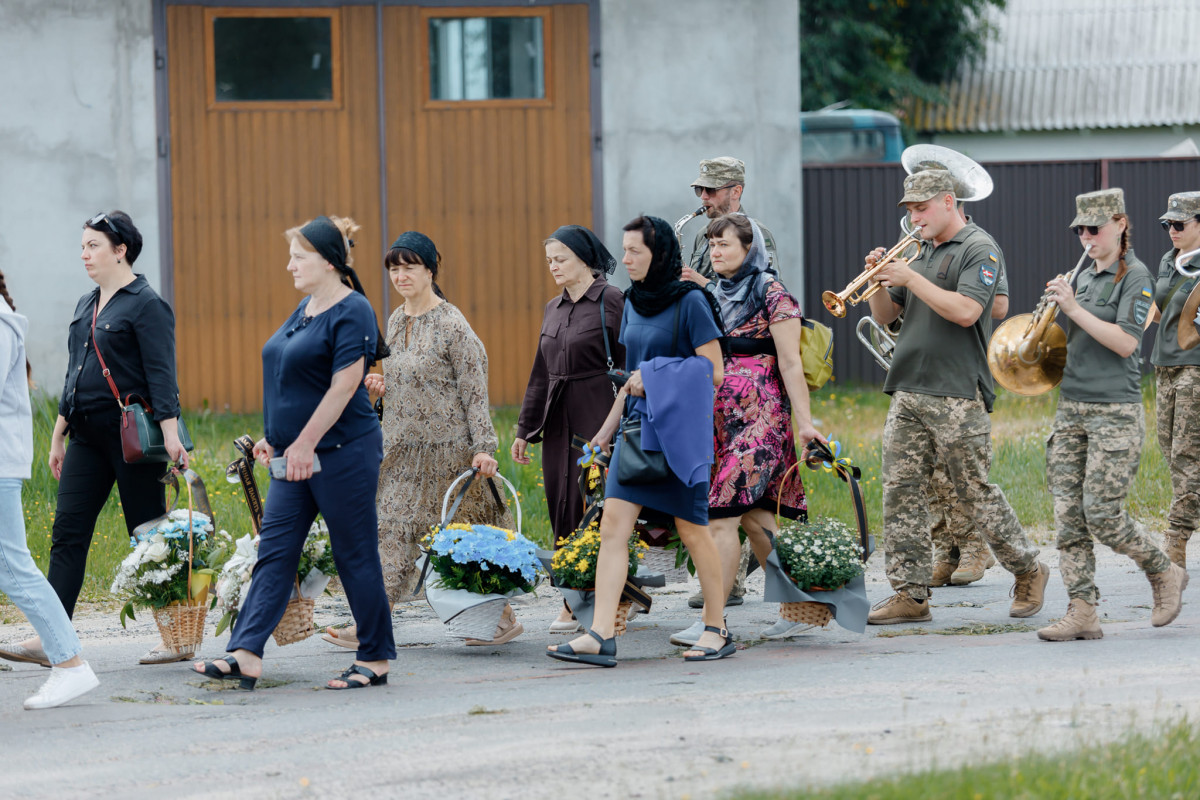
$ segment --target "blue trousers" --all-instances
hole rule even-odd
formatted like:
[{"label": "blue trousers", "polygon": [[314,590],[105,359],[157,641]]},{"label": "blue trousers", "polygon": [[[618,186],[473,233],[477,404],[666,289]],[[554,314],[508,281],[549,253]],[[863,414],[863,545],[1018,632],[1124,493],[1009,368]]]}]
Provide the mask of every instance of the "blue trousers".
[{"label": "blue trousers", "polygon": [[0,482],[0,588],[26,616],[37,631],[48,659],[53,664],[60,664],[81,653],[80,642],[62,605],[50,584],[38,569],[27,547],[21,496],[23,480],[14,478],[2,478]]},{"label": "blue trousers", "polygon": [[378,429],[334,449],[319,452],[322,470],[306,481],[272,480],[265,504],[258,556],[248,594],[227,647],[229,653],[242,648],[262,657],[264,645],[281,619],[294,586],[300,556],[307,533],[319,511],[328,525],[334,559],[357,628],[359,661],[391,660],[397,656],[379,555],[376,497],[382,452],[382,432]]}]

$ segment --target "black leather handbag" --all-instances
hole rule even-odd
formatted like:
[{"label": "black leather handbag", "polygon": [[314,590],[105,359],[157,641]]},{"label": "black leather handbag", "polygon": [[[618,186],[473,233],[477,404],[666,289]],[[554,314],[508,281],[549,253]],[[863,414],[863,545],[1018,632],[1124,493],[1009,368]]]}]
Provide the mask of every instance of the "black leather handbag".
[{"label": "black leather handbag", "polygon": [[669,467],[664,452],[646,452],[642,446],[641,418],[625,419],[619,434],[621,449],[617,465],[619,483],[623,485],[641,485],[657,483],[666,479],[669,473]]}]

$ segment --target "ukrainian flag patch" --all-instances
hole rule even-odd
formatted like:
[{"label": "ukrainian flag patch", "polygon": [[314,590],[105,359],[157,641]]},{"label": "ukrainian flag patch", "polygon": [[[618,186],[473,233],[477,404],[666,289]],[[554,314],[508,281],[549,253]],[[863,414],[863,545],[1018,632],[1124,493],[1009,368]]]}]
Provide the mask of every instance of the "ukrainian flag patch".
[{"label": "ukrainian flag patch", "polygon": [[988,256],[991,261],[995,263],[998,263],[998,258],[996,254],[992,252],[989,252]]},{"label": "ukrainian flag patch", "polygon": [[1148,298],[1152,297],[1151,291],[1147,288],[1143,288],[1141,293],[1143,297]]}]

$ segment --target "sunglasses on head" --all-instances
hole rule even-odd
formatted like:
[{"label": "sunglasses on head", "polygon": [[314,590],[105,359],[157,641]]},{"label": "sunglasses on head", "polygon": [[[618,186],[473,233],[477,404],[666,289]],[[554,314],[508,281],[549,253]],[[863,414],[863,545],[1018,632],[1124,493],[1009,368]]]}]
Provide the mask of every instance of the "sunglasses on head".
[{"label": "sunglasses on head", "polygon": [[1082,235],[1085,231],[1091,235],[1094,236],[1098,235],[1100,228],[1110,223],[1106,222],[1101,225],[1079,225],[1073,226],[1070,230],[1077,236]]},{"label": "sunglasses on head", "polygon": [[1190,220],[1179,221],[1165,220],[1159,220],[1164,232],[1172,228],[1177,232],[1182,232]]},{"label": "sunglasses on head", "polygon": [[695,195],[700,198],[705,193],[714,195],[718,192],[732,187],[738,184],[734,183],[729,183],[723,186],[715,188],[698,186],[694,187]]},{"label": "sunglasses on head", "polygon": [[87,226],[94,229],[98,229],[97,227],[100,223],[104,223],[110,231],[119,237],[120,233],[112,222],[108,218],[106,212],[100,212],[87,221]]}]

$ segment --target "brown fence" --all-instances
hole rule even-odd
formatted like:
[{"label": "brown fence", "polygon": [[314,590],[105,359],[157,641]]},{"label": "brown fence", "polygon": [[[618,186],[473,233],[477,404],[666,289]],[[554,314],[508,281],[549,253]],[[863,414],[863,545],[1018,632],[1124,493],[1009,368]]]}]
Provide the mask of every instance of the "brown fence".
[{"label": "brown fence", "polygon": [[[1133,247],[1153,273],[1170,242],[1157,221],[1171,193],[1200,189],[1200,158],[1139,159],[985,163],[996,185],[992,196],[967,208],[973,219],[993,235],[1005,253],[1010,291],[1010,314],[1029,312],[1042,294],[1047,279],[1074,266],[1081,252],[1077,238],[1066,229],[1074,214],[1074,195],[1107,187],[1123,187],[1133,230]],[[904,171],[899,164],[804,167],[804,275],[807,312],[835,330],[835,375],[839,382],[882,383],[884,373],[854,335],[854,327],[867,306],[852,307],[844,320],[833,318],[819,303],[823,290],[841,290],[862,267],[864,254],[876,246],[890,246],[900,238],[902,210],[897,208]],[[1147,364],[1155,330],[1154,325],[1142,344]]]}]

